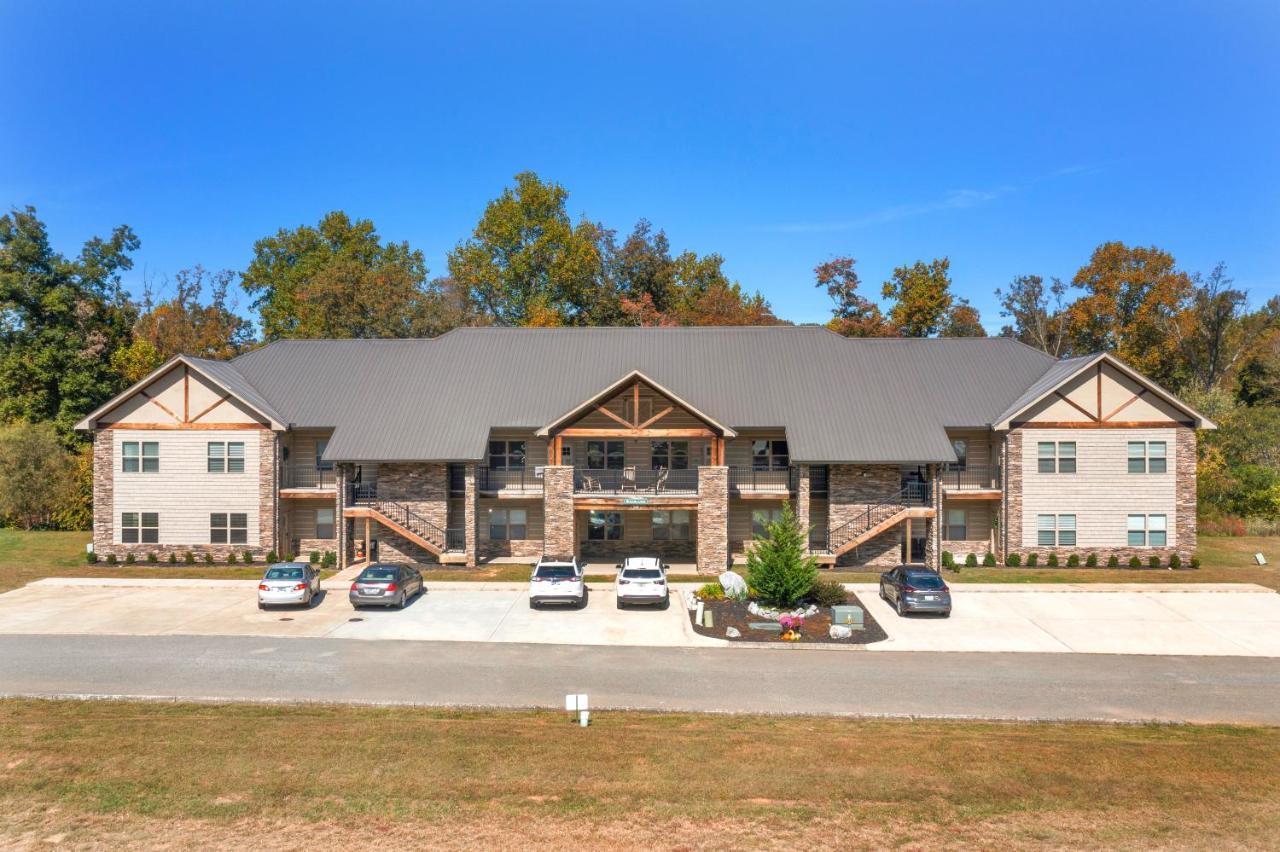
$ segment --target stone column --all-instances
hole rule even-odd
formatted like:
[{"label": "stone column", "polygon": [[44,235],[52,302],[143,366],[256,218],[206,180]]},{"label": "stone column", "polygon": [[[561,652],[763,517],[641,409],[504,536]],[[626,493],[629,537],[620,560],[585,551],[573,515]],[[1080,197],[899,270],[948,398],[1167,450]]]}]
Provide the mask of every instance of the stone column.
[{"label": "stone column", "polygon": [[335,467],[335,480],[337,489],[335,517],[335,527],[338,567],[340,571],[349,566],[347,520],[343,515],[350,496],[349,492],[351,477],[350,465],[338,463]]},{"label": "stone column", "polygon": [[477,466],[473,463],[467,463],[464,469],[464,514],[466,567],[476,567],[478,562],[477,543],[477,482],[476,478]]},{"label": "stone column", "polygon": [[543,472],[544,498],[544,553],[551,558],[566,559],[574,557],[576,550],[573,493],[573,467],[564,465],[548,465]]},{"label": "stone column", "polygon": [[278,469],[279,447],[279,436],[273,431],[263,431],[260,442],[258,482],[259,498],[259,551],[264,555],[271,550],[277,550],[277,521],[279,514]]},{"label": "stone column", "polygon": [[804,538],[804,545],[807,552],[809,544],[809,531],[811,526],[810,513],[810,469],[808,465],[797,465],[797,485],[794,509],[798,525]]},{"label": "stone column", "polygon": [[939,465],[932,464],[927,466],[927,474],[929,482],[929,505],[933,507],[935,513],[933,518],[925,519],[926,542],[925,549],[925,563],[936,571],[940,569],[940,531],[942,519],[942,491]]},{"label": "stone column", "polygon": [[115,472],[113,446],[113,433],[109,430],[98,430],[94,433],[93,482],[93,534],[92,539],[95,552],[101,560],[112,550],[114,532],[113,517],[113,488]]},{"label": "stone column", "polygon": [[1195,553],[1197,545],[1197,434],[1193,427],[1180,427],[1176,430],[1175,443],[1175,537],[1174,548],[1185,564]]},{"label": "stone column", "polygon": [[729,508],[729,468],[725,466],[703,466],[698,468],[697,568],[700,573],[720,573],[729,566],[728,520]]},{"label": "stone column", "polygon": [[1019,429],[1013,429],[1007,434],[1005,444],[1005,471],[1004,511],[1001,518],[1004,547],[1004,555],[1021,552],[1023,520],[1022,512],[1023,466],[1022,450],[1023,432]]}]

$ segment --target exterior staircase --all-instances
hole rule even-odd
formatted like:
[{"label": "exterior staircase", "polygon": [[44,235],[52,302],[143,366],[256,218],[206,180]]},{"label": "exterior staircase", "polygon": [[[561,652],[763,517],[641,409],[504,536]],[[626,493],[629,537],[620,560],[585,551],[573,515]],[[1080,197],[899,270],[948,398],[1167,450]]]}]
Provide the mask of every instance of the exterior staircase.
[{"label": "exterior staircase", "polygon": [[456,538],[447,531],[418,514],[404,504],[389,500],[365,499],[343,513],[350,517],[368,517],[434,555],[439,556],[451,550],[459,549],[451,539]]},{"label": "exterior staircase", "polygon": [[845,553],[885,532],[908,518],[934,516],[934,510],[928,504],[928,486],[922,483],[910,483],[895,496],[871,505],[854,517],[829,531],[824,541],[811,541],[811,550],[820,557],[820,561],[832,562]]}]

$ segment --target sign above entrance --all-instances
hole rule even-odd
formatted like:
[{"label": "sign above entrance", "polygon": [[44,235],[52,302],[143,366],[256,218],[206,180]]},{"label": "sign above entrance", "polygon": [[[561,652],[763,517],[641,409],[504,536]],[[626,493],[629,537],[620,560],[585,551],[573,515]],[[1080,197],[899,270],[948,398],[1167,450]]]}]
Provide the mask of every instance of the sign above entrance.
[{"label": "sign above entrance", "polygon": [[623,505],[647,505],[649,501],[647,497],[627,497],[623,499]]}]

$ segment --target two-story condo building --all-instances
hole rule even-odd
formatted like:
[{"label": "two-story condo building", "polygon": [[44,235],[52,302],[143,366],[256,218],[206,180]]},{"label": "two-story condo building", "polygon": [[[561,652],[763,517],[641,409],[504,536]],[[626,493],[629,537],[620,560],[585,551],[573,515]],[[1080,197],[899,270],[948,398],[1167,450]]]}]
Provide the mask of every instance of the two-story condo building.
[{"label": "two-story condo building", "polygon": [[743,556],[756,533],[790,500],[821,563],[843,565],[938,564],[940,553],[1088,555],[1189,557],[1196,547],[1196,429],[1214,427],[1203,415],[1105,353],[1060,361],[1009,339],[846,339],[816,326],[762,328],[460,329],[434,339],[281,341],[225,362],[178,356],[80,422],[95,444],[94,547],[99,555],[238,554],[337,552],[342,565],[370,558],[461,565],[572,555],[610,562],[625,554],[655,554],[714,573]]}]

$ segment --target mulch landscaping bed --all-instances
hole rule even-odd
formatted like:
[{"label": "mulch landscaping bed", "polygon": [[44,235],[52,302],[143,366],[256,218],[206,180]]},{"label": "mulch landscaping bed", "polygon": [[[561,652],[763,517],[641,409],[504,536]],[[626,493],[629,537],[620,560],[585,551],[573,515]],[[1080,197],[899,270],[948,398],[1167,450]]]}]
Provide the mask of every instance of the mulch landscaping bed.
[{"label": "mulch landscaping bed", "polygon": [[[860,606],[864,612],[862,630],[855,630],[850,639],[831,639],[829,632],[831,623],[831,607],[820,607],[816,614],[805,618],[800,640],[785,640],[777,633],[751,629],[748,624],[768,621],[765,617],[751,615],[748,611],[748,601],[716,600],[704,602],[704,610],[712,613],[714,626],[709,628],[692,623],[696,610],[687,611],[695,632],[701,635],[736,642],[765,642],[786,645],[821,644],[864,645],[886,640],[887,635],[854,593],[848,593],[845,603]],[[726,636],[727,627],[735,627],[742,635],[735,638]]]}]

